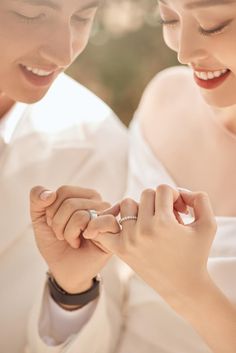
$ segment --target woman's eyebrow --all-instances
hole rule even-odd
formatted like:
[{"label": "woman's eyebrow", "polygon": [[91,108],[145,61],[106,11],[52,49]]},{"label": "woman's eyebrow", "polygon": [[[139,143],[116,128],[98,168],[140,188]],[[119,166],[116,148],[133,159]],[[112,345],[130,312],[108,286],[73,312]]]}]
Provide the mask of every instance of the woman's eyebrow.
[{"label": "woman's eyebrow", "polygon": [[[209,7],[222,5],[226,5],[234,3],[236,3],[236,1],[234,0],[198,0],[200,1],[195,1],[185,4],[184,7],[185,9],[189,9],[189,10],[201,7]],[[166,5],[168,4],[168,1],[164,0],[160,0],[158,1]]]},{"label": "woman's eyebrow", "polygon": [[[57,3],[51,0],[21,0],[23,3],[27,3],[31,5],[40,6],[46,6],[51,8],[55,10],[60,10],[61,8],[61,6]],[[94,8],[98,7],[101,1],[99,0],[95,0],[88,3],[83,6],[81,6],[80,10],[85,10],[90,8]],[[12,0],[18,2],[19,0]]]}]

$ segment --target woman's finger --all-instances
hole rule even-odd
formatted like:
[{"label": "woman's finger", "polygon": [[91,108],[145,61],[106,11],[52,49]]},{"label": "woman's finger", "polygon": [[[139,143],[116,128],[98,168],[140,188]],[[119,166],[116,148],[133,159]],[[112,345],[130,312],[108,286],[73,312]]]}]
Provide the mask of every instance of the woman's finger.
[{"label": "woman's finger", "polygon": [[160,218],[170,220],[176,220],[175,215],[173,211],[175,202],[178,200],[179,196],[180,195],[178,191],[174,189],[167,185],[161,185],[156,189],[155,204],[155,214]]},{"label": "woman's finger", "polygon": [[153,217],[155,213],[155,190],[151,189],[147,189],[142,192],[139,205],[138,214],[140,221],[143,221],[149,219]]},{"label": "woman's finger", "polygon": [[86,229],[83,233],[84,238],[89,239],[96,239],[99,235],[101,233],[111,233],[113,234],[120,233],[120,227],[118,222],[114,216],[109,214],[107,215],[103,215],[91,220],[88,225]]},{"label": "woman's finger", "polygon": [[132,217],[136,217],[138,216],[139,208],[138,203],[133,200],[129,198],[127,198],[120,203],[120,218],[121,216],[120,222],[119,220],[122,229],[122,233],[130,234],[131,235],[134,229],[134,227],[137,221],[137,219],[133,218],[132,220]]},{"label": "woman's finger", "polygon": [[183,191],[182,190],[181,195],[183,199],[186,204],[187,205],[193,208],[194,213],[195,217],[195,221],[191,224],[194,225],[198,225],[202,226],[205,225],[209,227],[216,228],[215,218],[214,215],[209,198],[207,194],[203,192],[191,192]]}]

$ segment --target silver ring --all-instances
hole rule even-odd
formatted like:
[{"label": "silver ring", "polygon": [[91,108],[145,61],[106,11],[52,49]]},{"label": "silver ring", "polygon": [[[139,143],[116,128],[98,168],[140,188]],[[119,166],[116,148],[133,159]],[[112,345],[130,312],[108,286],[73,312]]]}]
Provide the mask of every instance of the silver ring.
[{"label": "silver ring", "polygon": [[137,216],[126,216],[124,217],[119,220],[119,224],[122,225],[123,222],[131,220],[135,220],[136,221],[137,220]]},{"label": "silver ring", "polygon": [[90,220],[95,219],[99,216],[98,215],[96,211],[94,210],[87,210],[89,214],[90,218]]}]

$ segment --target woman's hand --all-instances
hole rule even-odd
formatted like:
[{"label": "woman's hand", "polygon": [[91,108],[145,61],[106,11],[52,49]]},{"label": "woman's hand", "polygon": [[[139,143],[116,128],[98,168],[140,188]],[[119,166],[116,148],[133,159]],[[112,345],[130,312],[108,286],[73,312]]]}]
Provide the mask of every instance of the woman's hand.
[{"label": "woman's hand", "polygon": [[[207,263],[209,253],[216,230],[216,223],[208,197],[204,192],[193,193],[185,191],[178,192],[166,185],[161,185],[156,191],[147,190],[142,193],[140,205],[132,200],[124,200],[120,206],[121,217],[132,216],[137,216],[137,220],[128,220],[122,223],[122,229],[115,234],[117,227],[110,216],[102,216],[90,222],[84,236],[95,241],[109,251],[114,252],[128,264],[152,287],[171,305],[174,310],[191,324],[208,345],[214,353],[236,353],[236,308],[226,297],[213,282],[208,274]],[[177,212],[184,211],[186,206],[193,208],[194,218],[191,224],[184,225]]]},{"label": "woman's hand", "polygon": [[[92,239],[109,251],[115,253],[130,266],[152,287],[172,305],[179,296],[190,297],[192,293],[200,290],[202,283],[208,281],[207,262],[209,252],[216,230],[216,224],[208,197],[205,193],[178,192],[167,185],[158,186],[157,191],[151,190],[143,191],[139,205],[131,199],[122,202],[120,206],[121,217],[138,215],[136,220],[128,220],[122,224],[122,230],[116,234],[109,234],[110,231],[115,232],[107,221],[107,216],[96,219],[91,222],[83,236]],[[186,206],[193,208],[195,219],[191,224],[184,225],[176,211],[184,211]]]}]

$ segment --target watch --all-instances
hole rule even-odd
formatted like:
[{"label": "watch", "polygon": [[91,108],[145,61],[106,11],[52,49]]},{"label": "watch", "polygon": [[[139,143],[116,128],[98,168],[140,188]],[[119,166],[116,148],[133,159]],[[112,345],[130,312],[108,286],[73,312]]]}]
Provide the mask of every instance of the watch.
[{"label": "watch", "polygon": [[91,287],[92,288],[90,288],[84,292],[74,294],[70,294],[60,287],[50,272],[47,273],[48,279],[48,284],[50,293],[52,297],[57,303],[66,305],[77,306],[83,306],[87,304],[98,297],[100,293],[100,279],[98,276],[93,278],[93,283]]}]

